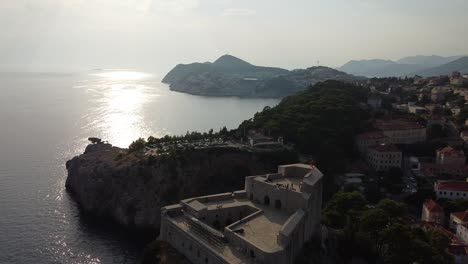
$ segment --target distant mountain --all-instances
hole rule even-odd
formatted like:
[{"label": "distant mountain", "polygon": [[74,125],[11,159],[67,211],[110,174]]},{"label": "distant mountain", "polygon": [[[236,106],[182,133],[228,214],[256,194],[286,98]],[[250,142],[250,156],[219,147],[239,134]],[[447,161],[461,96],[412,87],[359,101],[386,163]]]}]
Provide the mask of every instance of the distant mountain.
[{"label": "distant mountain", "polygon": [[415,64],[431,66],[437,66],[451,62],[460,58],[464,56],[456,56],[444,57],[435,55],[427,56],[419,55],[417,56],[412,56],[403,58],[397,61],[397,63],[402,64]]},{"label": "distant mountain", "polygon": [[255,94],[268,97],[282,97],[297,93],[318,82],[321,82],[329,80],[334,80],[348,82],[365,79],[364,77],[358,77],[327,67],[320,66],[318,67],[312,67],[305,69],[301,69],[293,70],[288,74],[280,76],[267,80],[260,84],[255,89]]},{"label": "distant mountain", "polygon": [[382,60],[378,59],[357,61],[353,60],[345,64],[338,69],[350,74],[371,77],[375,77],[410,76],[417,72],[419,72],[427,69],[445,64],[460,58],[463,56],[457,56],[445,57],[433,55],[431,56],[425,56],[419,55],[417,56],[412,56],[403,58],[395,62],[390,60]]},{"label": "distant mountain", "polygon": [[374,71],[377,67],[379,69],[385,67],[392,66],[390,65],[395,65],[396,63],[390,60],[372,59],[374,60],[363,60],[355,61],[357,60],[352,60],[340,67],[339,70],[342,71],[352,74],[369,76],[369,72],[370,72]]},{"label": "distant mountain", "polygon": [[398,76],[402,76],[409,72],[415,72],[426,67],[421,65],[407,64],[400,64],[390,60],[373,59],[373,60],[350,61],[338,69],[350,74],[371,77],[383,77]]},{"label": "distant mountain", "polygon": [[466,56],[457,59],[451,62],[435,67],[434,67],[416,72],[412,73],[415,75],[415,74],[423,76],[433,76],[448,75],[455,71],[458,71],[462,73],[468,73],[468,56]]},{"label": "distant mountain", "polygon": [[214,96],[269,97],[282,97],[290,95],[298,91],[306,89],[308,86],[317,82],[331,79],[345,81],[351,81],[359,78],[327,67],[314,67],[303,70],[298,70],[290,71],[280,68],[256,66],[245,61],[230,55],[224,55],[214,62],[185,64],[179,64],[166,75],[161,81],[170,85],[171,90],[197,95]]}]

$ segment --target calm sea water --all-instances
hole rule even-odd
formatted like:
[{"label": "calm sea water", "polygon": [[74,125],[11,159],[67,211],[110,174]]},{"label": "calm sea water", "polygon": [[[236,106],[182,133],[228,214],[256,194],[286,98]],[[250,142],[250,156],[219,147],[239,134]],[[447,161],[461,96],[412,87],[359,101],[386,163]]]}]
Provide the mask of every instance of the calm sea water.
[{"label": "calm sea water", "polygon": [[137,137],[160,136],[167,134],[184,134],[187,130],[206,131],[212,128],[216,130],[223,126],[234,129],[243,120],[249,118],[264,107],[276,105],[279,100],[267,99],[212,98],[187,95],[169,91],[167,86],[159,82],[160,77],[145,73],[129,71],[97,71],[77,74],[0,73],[0,263],[137,263],[141,255],[143,245],[129,234],[112,225],[87,221],[80,215],[76,205],[66,192],[64,186],[66,176],[65,161],[83,152],[89,136],[96,136],[109,141],[115,145],[125,147]]}]

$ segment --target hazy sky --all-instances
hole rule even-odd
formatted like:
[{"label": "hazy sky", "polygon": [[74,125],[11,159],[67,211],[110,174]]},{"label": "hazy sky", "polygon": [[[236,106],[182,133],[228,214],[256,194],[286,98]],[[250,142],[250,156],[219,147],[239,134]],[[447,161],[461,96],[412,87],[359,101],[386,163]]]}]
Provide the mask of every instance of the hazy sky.
[{"label": "hazy sky", "polygon": [[318,59],[322,65],[338,66],[352,59],[382,58],[395,59],[409,55],[426,54],[451,55],[468,54],[468,0],[229,0],[0,0],[0,69],[15,69],[64,70],[99,68],[138,68],[163,73],[178,63],[186,63],[196,61],[211,61],[224,54],[229,53],[259,65],[279,66],[292,69],[316,65]]}]

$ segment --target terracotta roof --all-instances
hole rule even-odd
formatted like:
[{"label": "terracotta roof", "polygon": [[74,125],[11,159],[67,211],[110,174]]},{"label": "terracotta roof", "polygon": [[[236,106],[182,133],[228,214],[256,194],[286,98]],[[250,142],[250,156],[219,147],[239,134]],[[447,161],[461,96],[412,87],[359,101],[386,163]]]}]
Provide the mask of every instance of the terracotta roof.
[{"label": "terracotta roof", "polygon": [[458,212],[452,213],[453,216],[459,219],[463,222],[468,222],[468,210],[462,212]]},{"label": "terracotta roof", "polygon": [[427,170],[425,169],[431,170],[435,169],[444,170],[457,170],[468,171],[468,166],[464,165],[450,164],[429,163],[421,163],[421,170]]},{"label": "terracotta roof", "polygon": [[448,249],[451,254],[456,255],[468,255],[468,247],[467,245],[459,244],[451,244]]},{"label": "terracotta roof", "polygon": [[381,145],[377,145],[369,148],[373,149],[378,152],[400,152],[400,150],[395,145],[391,144],[379,144]]},{"label": "terracotta roof", "polygon": [[359,134],[356,137],[359,139],[365,140],[366,139],[379,139],[386,138],[386,136],[380,131],[373,131],[371,132],[367,132]]},{"label": "terracotta roof", "polygon": [[449,146],[438,150],[437,152],[441,153],[445,155],[456,156],[464,156],[463,152],[455,149],[453,147]]},{"label": "terracotta roof", "polygon": [[418,223],[418,226],[425,230],[436,229],[442,232],[451,240],[452,244],[461,244],[460,240],[457,237],[453,232],[447,229],[439,224],[432,222],[427,222],[423,221]]},{"label": "terracotta roof", "polygon": [[436,202],[431,199],[427,199],[424,204],[423,206],[427,208],[430,212],[443,212],[443,210]]},{"label": "terracotta roof", "polygon": [[439,181],[435,184],[438,190],[455,191],[459,191],[468,192],[468,182],[462,181]]},{"label": "terracotta roof", "polygon": [[424,127],[416,122],[405,120],[388,120],[390,121],[377,120],[376,124],[376,128],[381,130],[384,131],[405,130],[418,129],[424,128]]}]

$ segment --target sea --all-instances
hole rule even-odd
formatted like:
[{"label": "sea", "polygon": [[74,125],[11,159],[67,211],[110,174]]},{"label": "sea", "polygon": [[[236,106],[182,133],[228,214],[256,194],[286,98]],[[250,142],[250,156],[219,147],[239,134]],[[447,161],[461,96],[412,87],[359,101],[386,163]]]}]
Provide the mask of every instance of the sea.
[{"label": "sea", "polygon": [[180,135],[190,131],[204,132],[212,129],[216,131],[225,126],[230,129],[236,128],[243,120],[248,119],[265,107],[278,104],[278,99],[253,99],[230,97],[207,97],[190,95],[171,91],[167,85],[161,83],[161,75],[133,70],[96,70],[76,73],[0,73],[0,263],[74,263],[78,264],[105,263],[140,263],[145,242],[133,233],[113,224],[106,220],[98,221],[83,214],[65,189],[67,173],[65,166],[66,161],[83,152],[88,143],[87,137],[98,137],[120,147],[126,147],[134,140],[140,137],[172,135]]}]

